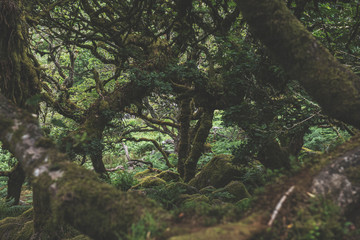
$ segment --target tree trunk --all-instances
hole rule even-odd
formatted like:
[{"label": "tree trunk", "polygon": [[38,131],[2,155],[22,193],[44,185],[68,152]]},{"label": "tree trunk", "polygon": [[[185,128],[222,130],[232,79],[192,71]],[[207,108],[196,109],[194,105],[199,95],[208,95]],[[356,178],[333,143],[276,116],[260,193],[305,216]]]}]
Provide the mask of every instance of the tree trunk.
[{"label": "tree trunk", "polygon": [[[316,222],[316,226],[330,227],[324,231],[330,231],[331,224],[322,222],[318,218],[320,214],[324,214],[329,221],[333,222],[339,220],[344,221],[339,226],[347,221],[354,224],[354,232],[358,229],[360,222],[358,207],[360,203],[360,180],[359,176],[360,168],[360,137],[359,135],[327,155],[324,155],[319,159],[317,164],[311,168],[304,169],[291,176],[285,176],[281,178],[277,182],[267,185],[263,194],[257,196],[257,200],[252,203],[251,212],[247,212],[246,216],[238,222],[234,223],[227,223],[207,228],[201,229],[196,232],[170,238],[172,240],[189,240],[193,239],[206,240],[228,239],[226,240],[276,239],[297,239],[297,237],[303,237],[314,229],[314,225],[310,225],[308,230],[306,226],[310,223]],[[324,209],[314,209],[314,202],[317,202],[318,207],[323,205]],[[304,212],[309,213],[309,212],[318,211],[317,216],[309,214],[305,216]],[[331,206],[328,202],[323,202],[326,198],[334,201]],[[292,230],[297,232],[295,236],[288,233]],[[358,239],[358,234],[353,238],[349,237],[349,239]],[[337,206],[340,207],[340,212],[337,212]],[[270,223],[273,215],[275,219]],[[336,220],[330,217],[339,217]],[[288,191],[292,188],[291,195]],[[186,233],[186,228],[182,230]],[[303,236],[300,231],[303,231]]]},{"label": "tree trunk", "polygon": [[301,84],[329,115],[340,120],[359,128],[360,126],[360,78],[343,65],[342,65],[322,46],[317,41],[296,18],[286,6],[284,0],[259,0],[255,1],[241,0],[237,0],[244,18],[248,23],[252,31],[267,47],[289,75],[295,79],[299,80]]},{"label": "tree trunk", "polygon": [[204,149],[204,145],[211,129],[214,111],[213,109],[204,109],[204,111],[199,121],[200,121],[200,125],[195,134],[195,136],[192,142],[192,147],[188,157],[187,158],[185,164],[185,169],[184,181],[188,183],[191,179],[195,177],[197,166],[198,161],[202,154]]},{"label": "tree trunk", "polygon": [[152,213],[160,221],[168,217],[157,206],[154,202],[146,199],[138,193],[124,193],[105,183],[101,182],[95,174],[75,164],[69,162],[65,156],[57,151],[50,140],[44,138],[35,118],[29,114],[18,109],[0,94],[0,139],[3,143],[4,148],[8,149],[20,162],[26,174],[32,181],[34,189],[34,196],[35,220],[34,227],[38,234],[43,235],[65,222],[87,235],[95,239],[114,239],[125,238],[130,229],[132,224],[136,224],[145,212]]},{"label": "tree trunk", "polygon": [[12,169],[8,177],[8,181],[7,186],[8,187],[7,192],[7,199],[14,199],[14,201],[13,205],[18,205],[19,203],[22,186],[25,180],[25,174],[22,168],[19,163]]},{"label": "tree trunk", "polygon": [[39,71],[34,66],[34,59],[30,58],[30,54],[27,45],[28,34],[27,30],[25,17],[21,10],[22,4],[21,0],[2,0],[0,3],[0,65],[0,90],[5,96],[20,107],[35,112],[38,110],[38,104],[36,102],[30,102],[29,99],[40,92]]},{"label": "tree trunk", "polygon": [[191,99],[192,98],[185,98],[180,101],[180,114],[179,118],[180,126],[179,135],[180,139],[179,143],[178,160],[178,172],[182,178],[184,177],[185,167],[184,165],[189,152],[190,146],[190,139],[189,135],[190,131],[191,109],[190,105]]}]

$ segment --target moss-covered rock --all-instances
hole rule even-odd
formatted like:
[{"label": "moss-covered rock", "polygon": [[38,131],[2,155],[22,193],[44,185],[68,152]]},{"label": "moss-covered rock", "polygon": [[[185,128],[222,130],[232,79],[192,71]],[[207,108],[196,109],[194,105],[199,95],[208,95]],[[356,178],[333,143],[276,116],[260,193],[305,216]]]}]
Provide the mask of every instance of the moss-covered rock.
[{"label": "moss-covered rock", "polygon": [[205,187],[199,190],[200,193],[203,194],[210,194],[215,191],[216,191],[216,188],[212,186],[209,186]]},{"label": "moss-covered rock", "polygon": [[172,183],[168,184],[167,189],[169,191],[171,191],[175,189],[180,189],[180,191],[184,194],[196,194],[200,192],[196,189],[196,188],[189,185],[185,183],[181,182],[174,182],[176,183]]},{"label": "moss-covered rock", "polygon": [[251,197],[247,190],[245,186],[242,182],[238,181],[232,181],[223,188],[217,190],[212,193],[212,195],[218,195],[222,193],[229,193],[230,195],[230,197],[221,200],[235,202],[245,198],[247,198]]},{"label": "moss-covered rock", "polygon": [[229,155],[218,155],[213,158],[208,164],[206,164],[199,174],[193,179],[188,184],[197,188],[197,189],[201,189],[207,186],[213,186],[217,188],[223,187],[230,182],[234,180],[238,180],[242,174],[241,168],[239,166],[235,166],[232,162],[233,156]]},{"label": "moss-covered rock", "polygon": [[165,171],[164,171],[156,175],[155,176],[164,180],[167,182],[173,181],[177,181],[176,182],[180,180],[180,174],[178,173],[176,173],[172,171],[167,170]]},{"label": "moss-covered rock", "polygon": [[208,197],[204,195],[198,194],[188,195],[190,194],[182,194],[180,197],[181,200],[184,200],[181,202],[185,205],[188,205],[194,203],[210,203],[210,201]]},{"label": "moss-covered rock", "polygon": [[165,185],[166,183],[163,179],[153,176],[149,176],[140,180],[139,184],[136,185],[131,188],[131,189],[146,188],[154,187],[156,186]]},{"label": "moss-covered rock", "polygon": [[30,238],[33,234],[34,230],[33,229],[33,220],[32,222],[33,214],[33,209],[29,209],[21,215],[17,217],[9,217],[4,219],[0,221],[0,239],[4,239],[25,240],[30,239]]},{"label": "moss-covered rock", "polygon": [[350,182],[354,185],[358,187],[360,187],[360,165],[352,167],[351,167],[347,169],[345,174],[348,178]]},{"label": "moss-covered rock", "polygon": [[139,172],[134,175],[135,178],[139,180],[146,177],[150,176],[154,176],[158,174],[157,171],[149,170],[151,169],[146,169],[146,170]]}]

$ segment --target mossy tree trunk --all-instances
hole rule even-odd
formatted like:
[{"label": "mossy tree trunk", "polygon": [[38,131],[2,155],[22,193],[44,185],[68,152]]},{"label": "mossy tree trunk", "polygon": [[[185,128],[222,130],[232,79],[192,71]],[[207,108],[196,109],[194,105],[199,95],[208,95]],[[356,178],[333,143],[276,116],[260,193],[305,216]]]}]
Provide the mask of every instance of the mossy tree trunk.
[{"label": "mossy tree trunk", "polygon": [[105,166],[103,162],[103,149],[104,147],[102,143],[105,126],[108,121],[102,116],[102,112],[97,109],[97,111],[91,113],[89,117],[83,125],[84,130],[87,134],[87,142],[86,140],[87,151],[90,156],[91,161],[95,171],[103,179],[109,179],[109,176],[106,170]]},{"label": "mossy tree trunk", "polygon": [[198,161],[202,154],[204,149],[204,145],[209,134],[210,130],[212,126],[212,122],[213,118],[214,110],[213,108],[204,108],[204,111],[199,121],[199,126],[196,131],[195,135],[191,143],[192,146],[187,158],[184,164],[184,181],[187,182],[191,180],[191,179],[195,177],[197,166]]},{"label": "mossy tree trunk", "polygon": [[[18,106],[32,112],[36,113],[38,109],[38,104],[29,100],[40,92],[39,71],[36,67],[37,63],[35,59],[31,57],[31,54],[28,50],[28,35],[25,17],[21,10],[23,3],[19,0],[2,0],[0,3],[0,85],[0,91],[9,99]],[[22,185],[25,179],[24,173],[18,163],[9,176],[7,198],[14,198],[14,204],[18,204]]]},{"label": "mossy tree trunk", "polygon": [[101,182],[95,174],[70,162],[64,154],[59,153],[50,141],[44,138],[35,118],[29,114],[18,109],[0,94],[0,140],[4,145],[20,162],[23,167],[27,177],[31,178],[34,189],[34,198],[35,220],[34,224],[35,234],[35,239],[44,239],[64,222],[68,223],[83,233],[95,239],[117,240],[126,238],[132,224],[136,224],[143,214],[147,212],[152,213],[160,221],[167,216],[157,207],[153,201],[146,200],[142,195],[135,193],[125,193],[117,190],[108,184]]},{"label": "mossy tree trunk", "polygon": [[359,128],[360,126],[360,81],[359,77],[337,61],[334,56],[331,55],[329,51],[319,44],[316,40],[296,18],[286,6],[284,0],[260,0],[256,1],[240,0],[236,0],[242,12],[244,18],[250,26],[251,30],[267,47],[289,75],[298,80],[308,92],[320,105],[329,115],[340,120]]},{"label": "mossy tree trunk", "polygon": [[35,67],[37,64],[31,54],[28,50],[28,31],[25,17],[21,9],[23,5],[20,0],[2,0],[0,3],[0,65],[0,90],[5,96],[20,107],[25,108],[30,111],[34,112],[38,109],[38,105],[29,103],[29,99],[40,92],[39,74],[39,70]]},{"label": "mossy tree trunk", "polygon": [[185,172],[185,162],[189,152],[190,146],[190,140],[189,136],[190,130],[190,122],[192,114],[191,113],[191,108],[190,104],[191,102],[191,98],[185,98],[180,100],[180,105],[179,103],[180,111],[179,121],[180,125],[179,136],[180,142],[179,140],[178,155],[178,172],[183,179]]}]

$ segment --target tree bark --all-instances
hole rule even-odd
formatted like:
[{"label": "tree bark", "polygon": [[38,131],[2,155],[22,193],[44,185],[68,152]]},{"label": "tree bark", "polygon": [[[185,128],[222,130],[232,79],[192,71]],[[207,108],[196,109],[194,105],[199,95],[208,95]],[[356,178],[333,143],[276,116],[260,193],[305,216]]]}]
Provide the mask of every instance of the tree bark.
[{"label": "tree bark", "polygon": [[183,179],[184,176],[185,169],[184,165],[189,152],[190,146],[190,139],[189,135],[190,131],[191,109],[190,105],[191,99],[192,98],[185,98],[180,100],[180,110],[179,123],[180,121],[179,138],[180,138],[178,150],[178,165],[177,163],[178,172]]},{"label": "tree bark", "polygon": [[19,163],[11,170],[11,171],[9,175],[8,176],[8,181],[7,186],[8,184],[7,195],[6,199],[14,199],[14,201],[13,205],[18,205],[19,203],[21,192],[22,186],[25,180],[25,174],[22,168]]},{"label": "tree bark", "polygon": [[0,3],[0,65],[0,91],[9,99],[20,107],[28,109],[29,111],[36,112],[38,109],[38,105],[36,102],[32,103],[28,99],[41,92],[40,91],[39,70],[34,65],[34,58],[30,57],[31,53],[29,53],[27,43],[28,35],[25,17],[21,10],[22,2],[19,0],[2,0]]},{"label": "tree bark", "polygon": [[212,122],[214,113],[214,109],[207,109],[205,108],[203,113],[199,121],[200,121],[200,125],[195,134],[195,136],[192,142],[192,145],[191,150],[188,156],[184,165],[185,169],[184,174],[184,181],[188,183],[191,179],[195,177],[197,166],[198,161],[202,154],[204,149],[204,145],[209,134],[210,130],[212,126]]},{"label": "tree bark", "polygon": [[360,81],[359,77],[337,61],[334,56],[331,55],[329,51],[322,46],[316,40],[296,18],[286,6],[284,0],[259,0],[255,1],[241,0],[236,0],[242,12],[244,18],[250,26],[251,30],[267,47],[289,75],[300,82],[301,84],[329,115],[353,126],[360,128]]},{"label": "tree bark", "polygon": [[38,211],[38,220],[34,225],[36,230],[44,231],[44,219],[49,223],[59,223],[66,222],[85,234],[95,239],[112,239],[125,238],[132,224],[137,222],[145,212],[154,212],[154,215],[160,214],[159,221],[166,216],[158,209],[154,202],[147,200],[141,195],[134,193],[125,193],[118,191],[111,186],[98,180],[97,176],[90,171],[67,161],[67,157],[56,150],[50,140],[44,138],[37,121],[33,116],[17,108],[0,93],[0,139],[3,143],[4,148],[8,149],[20,162],[26,174],[31,180],[34,188],[35,200],[34,205],[43,210],[47,208],[50,218],[41,218],[42,211]]}]

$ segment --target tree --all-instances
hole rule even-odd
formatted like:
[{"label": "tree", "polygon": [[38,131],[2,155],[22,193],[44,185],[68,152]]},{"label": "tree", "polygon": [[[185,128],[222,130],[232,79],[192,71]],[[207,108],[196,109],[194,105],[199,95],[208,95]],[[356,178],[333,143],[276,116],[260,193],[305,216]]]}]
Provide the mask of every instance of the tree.
[{"label": "tree", "polygon": [[244,17],[252,28],[257,37],[263,42],[282,65],[289,75],[299,80],[304,87],[308,92],[322,107],[327,114],[354,126],[359,128],[359,116],[357,112],[359,101],[358,103],[359,89],[358,84],[359,78],[347,68],[342,65],[322,46],[313,37],[292,14],[281,1],[274,1],[270,2],[266,1],[256,2],[237,1],[243,12]]},{"label": "tree", "polygon": [[[211,126],[213,112],[220,104],[216,99],[220,94],[210,94],[208,90],[215,75],[210,53],[206,56],[209,64],[209,75],[179,74],[180,70],[192,70],[197,68],[190,62],[200,53],[206,53],[192,24],[197,23],[202,34],[207,35],[211,24],[193,17],[190,5],[182,5],[179,1],[174,5],[167,1],[168,8],[177,10],[170,25],[178,35],[168,40],[163,40],[154,34],[165,29],[162,36],[166,37],[169,33],[166,23],[156,18],[163,9],[151,1],[134,1],[133,5],[127,2],[112,6],[117,12],[110,11],[107,5],[102,5],[97,1],[88,1],[84,0],[68,5],[69,1],[60,1],[47,5],[42,1],[37,1],[40,18],[32,21],[48,21],[41,23],[65,44],[69,43],[87,49],[105,64],[112,64],[117,67],[124,65],[123,74],[130,74],[130,80],[106,91],[104,87],[106,81],[101,81],[97,69],[92,70],[97,97],[85,111],[67,97],[67,87],[71,87],[72,80],[61,82],[57,90],[64,92],[58,98],[54,98],[49,90],[43,94],[43,99],[65,116],[74,119],[79,126],[77,133],[87,132],[89,143],[100,143],[90,154],[95,170],[99,165],[99,173],[104,172],[101,165],[102,140],[104,129],[117,112],[121,112],[131,104],[135,105],[156,88],[161,88],[168,77],[178,99],[180,114],[179,170],[188,182],[195,174],[196,163]],[[99,182],[96,176],[68,161],[68,157],[60,153],[49,140],[44,137],[34,117],[13,105],[0,94],[0,139],[20,162],[26,174],[32,181],[34,188],[35,232],[33,238],[43,239],[49,237],[49,232],[59,230],[53,221],[61,223],[66,222],[85,234],[96,239],[116,239],[125,235],[132,223],[136,222],[147,211],[155,211],[156,207],[151,202],[136,194],[118,192],[108,185]],[[358,77],[336,61],[334,57],[315,40],[289,11],[281,0],[271,1],[245,1],[237,0],[238,5],[223,18],[213,9],[217,6],[224,6],[217,2],[213,5],[208,0],[205,5],[212,9],[208,15],[214,16],[214,35],[220,35],[230,27],[241,9],[245,18],[255,33],[271,51],[290,76],[299,77],[299,81],[331,116],[358,127]],[[200,116],[192,134],[190,130],[190,122],[195,111],[191,109],[194,102]],[[130,18],[124,28],[118,21],[110,21],[129,12],[137,18]],[[186,55],[187,63],[175,64],[175,71],[167,70],[173,60],[179,60],[182,54]],[[1,1],[0,7],[22,6],[21,1]],[[59,14],[67,7],[74,18]],[[146,19],[155,22],[148,28],[144,23]],[[119,71],[106,80],[120,78]],[[185,20],[185,24],[179,26],[180,20]],[[140,48],[144,53],[135,54]],[[138,38],[137,32],[144,33]],[[122,39],[125,34],[129,39]],[[241,91],[237,96],[242,98]],[[27,54],[20,57],[26,59]],[[159,217],[166,217],[160,213]]]}]

